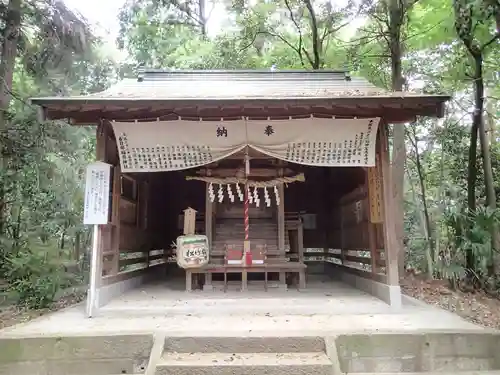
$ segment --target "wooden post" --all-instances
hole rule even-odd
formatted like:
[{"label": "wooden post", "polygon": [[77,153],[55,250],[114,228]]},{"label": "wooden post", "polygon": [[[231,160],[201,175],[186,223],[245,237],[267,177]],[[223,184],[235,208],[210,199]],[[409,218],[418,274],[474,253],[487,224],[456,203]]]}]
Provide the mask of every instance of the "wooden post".
[{"label": "wooden post", "polygon": [[[206,193],[205,216],[205,235],[207,236],[209,247],[209,255],[212,250],[212,240],[213,228],[212,228],[213,210],[214,206],[210,199],[209,192],[209,183],[206,183]],[[204,274],[205,278],[203,288],[203,290],[213,290],[212,283],[212,273],[208,272]],[[206,174],[207,176],[211,176],[211,171],[207,169]]]},{"label": "wooden post", "polygon": [[280,199],[280,205],[276,208],[278,208],[278,243],[279,251],[285,251],[285,212],[284,189],[284,185],[280,184],[278,187],[278,192]]},{"label": "wooden post", "polygon": [[325,266],[329,254],[331,225],[332,221],[331,219],[332,215],[331,205],[330,182],[331,168],[323,168],[323,190],[322,194],[324,201],[323,209],[322,214],[323,214],[322,225],[324,232],[323,255],[323,273],[326,269]]},{"label": "wooden post", "polygon": [[184,223],[183,234],[186,235],[195,235],[196,212],[198,212],[190,207],[188,207],[188,208],[184,210]]},{"label": "wooden post", "polygon": [[211,249],[212,245],[212,232],[213,232],[212,228],[213,206],[209,196],[209,183],[206,183],[206,194],[205,215],[205,233],[208,239],[209,245],[209,249]]},{"label": "wooden post", "polygon": [[112,228],[112,240],[111,244],[112,250],[114,254],[113,259],[113,263],[111,269],[111,274],[116,275],[119,271],[120,249],[120,210],[121,188],[121,171],[120,166],[115,166],[113,169],[112,202],[112,218],[111,222]]},{"label": "wooden post", "polygon": [[93,225],[93,241],[91,257],[90,272],[89,292],[87,300],[87,315],[89,318],[94,316],[99,304],[99,293],[102,277],[102,265],[103,261],[102,254],[102,250],[101,225]]},{"label": "wooden post", "polygon": [[345,253],[344,249],[345,245],[345,240],[344,242],[345,234],[344,219],[345,215],[343,203],[340,199],[339,203],[340,217],[340,242],[341,246],[340,251],[340,256],[342,265],[344,265],[345,259]]},{"label": "wooden post", "polygon": [[395,211],[393,207],[393,201],[391,191],[391,168],[389,159],[388,138],[387,123],[381,122],[379,129],[379,146],[382,180],[383,198],[384,202],[383,206],[384,228],[385,262],[386,266],[387,284],[394,286],[399,286],[398,263],[398,253],[399,255],[398,243],[395,230]]},{"label": "wooden post", "polygon": [[[278,245],[279,251],[281,255],[286,256],[285,245],[285,212],[284,189],[284,185],[280,184],[278,187],[278,193],[280,197],[280,204],[278,207]],[[281,287],[286,290],[287,286],[286,281],[286,272],[280,272],[279,277]]]},{"label": "wooden post", "polygon": [[[94,316],[99,304],[99,291],[102,283],[103,257],[103,248],[102,244],[104,243],[103,233],[101,225],[93,225],[93,237],[91,253],[90,274],[89,288],[87,300],[86,312],[88,317]],[[106,150],[108,135],[108,128],[103,122],[97,126],[96,133],[96,160],[106,162],[107,150]]]},{"label": "wooden post", "polygon": [[298,248],[298,252],[299,262],[302,263],[304,262],[304,253],[303,234],[303,224],[300,220],[297,230],[297,236]]},{"label": "wooden post", "polygon": [[368,232],[369,238],[369,244],[371,263],[371,271],[374,275],[375,274],[379,273],[379,260],[376,241],[376,231],[375,224],[368,222],[367,225]]},{"label": "wooden post", "polygon": [[[280,256],[286,256],[285,245],[285,210],[284,189],[284,185],[279,183],[278,189],[278,193],[280,197],[280,205],[277,206],[278,212],[278,249],[280,253]],[[279,275],[280,286],[285,289],[287,288],[286,279],[286,272],[280,272]],[[281,177],[285,174],[283,168],[279,168],[279,177]]]},{"label": "wooden post", "polygon": [[[374,215],[372,203],[373,198],[371,194],[370,180],[370,169],[365,167],[365,186],[367,190],[367,208],[366,229],[368,233],[368,240],[370,253],[371,267],[371,271],[374,275],[379,272],[378,265],[378,258],[376,238],[376,229],[375,225],[372,220],[373,220]],[[380,158],[376,158],[376,163],[379,163]]]}]

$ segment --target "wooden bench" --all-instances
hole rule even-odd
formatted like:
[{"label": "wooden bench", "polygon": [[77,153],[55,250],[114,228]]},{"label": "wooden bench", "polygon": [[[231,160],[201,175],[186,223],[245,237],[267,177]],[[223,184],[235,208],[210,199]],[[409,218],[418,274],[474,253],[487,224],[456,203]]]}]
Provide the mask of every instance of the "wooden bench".
[{"label": "wooden bench", "polygon": [[296,262],[287,262],[282,264],[278,263],[274,264],[267,264],[247,266],[237,265],[208,265],[198,268],[186,269],[186,291],[192,291],[192,278],[193,274],[210,273],[220,273],[224,274],[224,291],[227,291],[227,274],[232,273],[242,273],[242,291],[246,291],[248,288],[248,273],[264,273],[265,277],[264,285],[267,292],[268,288],[268,274],[272,272],[275,273],[285,272],[292,273],[297,273],[299,277],[298,289],[303,290],[306,288],[305,273],[307,266],[304,264]]},{"label": "wooden bench", "polygon": [[[248,288],[248,273],[264,273],[264,285],[266,292],[268,289],[268,273],[296,273],[298,276],[298,289],[303,290],[306,286],[305,272],[307,267],[305,264],[297,262],[287,262],[285,258],[275,258],[268,262],[267,255],[267,248],[265,244],[259,243],[251,250],[252,254],[252,265],[248,267],[245,263],[242,246],[227,243],[225,246],[224,264],[211,264],[198,268],[186,270],[186,291],[192,291],[192,275],[204,273],[206,275],[217,273],[223,273],[224,277],[224,291],[227,292],[227,275],[230,273],[241,273],[242,277],[242,285],[241,290],[245,292]],[[280,283],[283,283],[286,289],[286,281],[280,279]]]}]

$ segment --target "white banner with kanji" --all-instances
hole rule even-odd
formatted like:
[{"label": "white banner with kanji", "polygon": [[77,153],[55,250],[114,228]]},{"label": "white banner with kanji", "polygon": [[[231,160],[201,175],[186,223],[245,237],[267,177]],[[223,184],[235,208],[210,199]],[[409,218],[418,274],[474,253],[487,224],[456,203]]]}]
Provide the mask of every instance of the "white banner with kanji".
[{"label": "white banner with kanji", "polygon": [[349,167],[360,166],[367,167],[375,165],[375,147],[377,130],[380,118],[360,119],[341,119],[307,118],[303,119],[263,121],[252,121],[248,123],[249,144],[258,151],[275,158],[302,165],[334,167],[345,166]]},{"label": "white banner with kanji", "polygon": [[108,223],[111,180],[111,165],[103,162],[95,162],[87,166],[86,175],[84,206],[84,216],[83,223],[95,225],[98,224],[106,224]]},{"label": "white banner with kanji", "polygon": [[316,166],[360,166],[367,167],[375,165],[375,144],[379,118],[353,119],[308,118],[304,119],[268,120],[200,121],[187,121],[183,120],[147,122],[113,122],[113,127],[117,141],[122,173],[183,170],[203,166],[225,158],[243,149],[248,146],[266,155],[298,164]]}]

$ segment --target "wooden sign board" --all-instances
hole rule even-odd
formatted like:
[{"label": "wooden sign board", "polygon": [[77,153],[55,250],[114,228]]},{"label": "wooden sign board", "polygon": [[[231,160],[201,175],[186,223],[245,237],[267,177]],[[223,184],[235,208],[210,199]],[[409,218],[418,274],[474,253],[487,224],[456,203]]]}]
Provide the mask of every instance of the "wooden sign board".
[{"label": "wooden sign board", "polygon": [[370,211],[370,222],[375,223],[383,223],[383,211],[382,204],[383,206],[382,177],[380,171],[380,163],[379,156],[380,155],[376,154],[376,166],[374,167],[367,168],[368,172],[368,192]]},{"label": "wooden sign board", "polygon": [[196,214],[197,211],[193,209],[189,206],[184,212],[184,227],[183,234],[186,235],[193,235],[195,234]]},{"label": "wooden sign board", "polygon": [[87,166],[86,175],[85,195],[84,204],[84,224],[94,225],[107,224],[109,217],[109,209],[111,178],[111,165],[103,162],[96,162]]},{"label": "wooden sign board", "polygon": [[183,268],[198,268],[207,264],[209,260],[209,251],[208,238],[203,235],[187,235],[185,236],[181,236],[177,238],[176,247],[176,257],[178,265]]}]

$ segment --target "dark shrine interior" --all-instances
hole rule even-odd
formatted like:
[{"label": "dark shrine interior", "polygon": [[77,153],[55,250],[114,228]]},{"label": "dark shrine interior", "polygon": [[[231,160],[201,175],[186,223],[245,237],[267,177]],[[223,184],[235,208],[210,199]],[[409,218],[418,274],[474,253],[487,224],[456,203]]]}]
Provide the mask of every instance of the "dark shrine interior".
[{"label": "dark shrine interior", "polygon": [[[326,233],[335,225],[332,213],[340,198],[364,183],[366,174],[362,167],[313,167],[294,164],[267,157],[253,155],[250,165],[250,180],[267,180],[275,178],[280,169],[285,176],[293,176],[303,172],[306,182],[295,182],[287,184],[284,189],[284,197],[281,198],[284,203],[285,214],[290,213],[311,214],[315,215],[316,229],[304,230],[304,248],[321,248],[327,246]],[[205,213],[206,201],[206,183],[198,180],[186,180],[186,176],[197,176],[204,175],[207,169],[222,177],[232,177],[244,175],[244,164],[242,155],[234,155],[230,158],[225,159],[202,168],[172,172],[138,173],[133,176],[148,182],[147,226],[155,247],[169,249],[179,235],[183,235],[179,217],[187,207],[191,207],[198,211],[202,217]],[[223,204],[216,203],[217,206],[234,206],[235,212],[243,212],[235,206],[243,206],[237,197],[234,202],[229,202],[226,194]],[[265,209],[273,215],[277,212],[276,203],[273,199],[271,207]],[[249,219],[251,228],[252,212]],[[251,275],[258,278],[262,275]],[[242,277],[236,274],[232,277]]]}]

